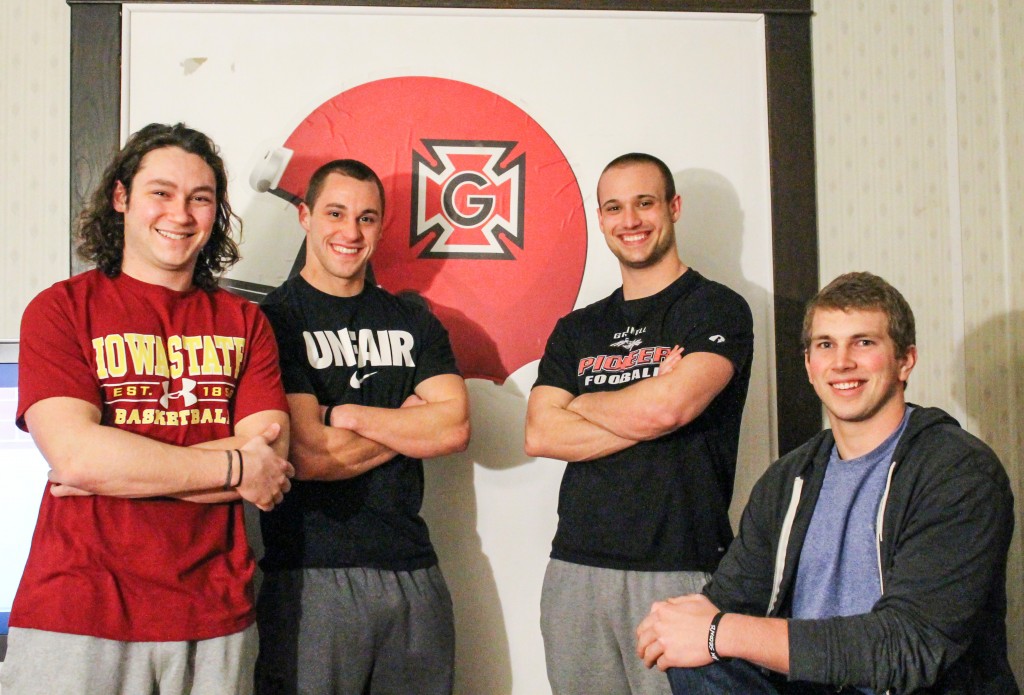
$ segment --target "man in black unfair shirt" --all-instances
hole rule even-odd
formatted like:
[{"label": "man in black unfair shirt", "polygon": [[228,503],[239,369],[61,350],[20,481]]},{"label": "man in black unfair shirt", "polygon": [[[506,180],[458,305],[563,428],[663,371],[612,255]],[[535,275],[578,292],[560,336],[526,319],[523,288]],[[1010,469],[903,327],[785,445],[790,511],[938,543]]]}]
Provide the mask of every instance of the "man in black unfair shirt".
[{"label": "man in black unfair shirt", "polygon": [[656,599],[700,590],[732,539],[729,515],[742,410],[749,380],[753,341],[751,312],[742,296],[687,267],[678,256],[674,228],[682,207],[669,168],[654,156],[633,153],[612,160],[598,182],[599,222],[607,244],[619,261],[623,285],[609,297],[562,318],[549,339],[529,401],[526,430],[526,453],[567,461],[559,498],[559,522],[543,587],[541,617],[549,680],[555,695],[585,692],[592,695],[668,693],[666,678],[646,670],[635,656],[635,627]]},{"label": "man in black unfair shirt", "polygon": [[423,459],[464,450],[469,440],[468,399],[444,327],[422,304],[399,298],[366,281],[367,264],[381,238],[384,216],[384,188],[373,170],[355,160],[336,160],[321,167],[311,178],[298,218],[306,232],[306,263],[301,273],[267,296],[263,306],[275,330],[281,352],[282,374],[291,412],[296,480],[287,504],[260,519],[267,553],[261,564],[265,577],[258,603],[260,653],[257,668],[257,693],[450,694],[455,653],[452,604],[420,511],[423,494]]}]

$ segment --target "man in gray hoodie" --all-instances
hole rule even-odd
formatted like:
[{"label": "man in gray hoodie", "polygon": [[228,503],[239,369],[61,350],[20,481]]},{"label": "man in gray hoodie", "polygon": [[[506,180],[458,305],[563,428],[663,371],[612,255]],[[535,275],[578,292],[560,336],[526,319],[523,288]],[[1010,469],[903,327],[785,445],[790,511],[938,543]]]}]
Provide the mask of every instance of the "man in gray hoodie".
[{"label": "man in gray hoodie", "polygon": [[1006,559],[1014,525],[1013,500],[1008,479],[995,453],[941,410],[907,404],[903,393],[917,357],[912,310],[894,287],[870,273],[851,273],[839,277],[812,298],[805,315],[803,337],[807,374],[826,410],[831,427],[772,465],[753,490],[736,539],[702,593],[657,602],[638,628],[638,654],[647,666],[667,670],[674,693],[819,693],[851,692],[1011,694],[1019,692],[1006,656]]}]

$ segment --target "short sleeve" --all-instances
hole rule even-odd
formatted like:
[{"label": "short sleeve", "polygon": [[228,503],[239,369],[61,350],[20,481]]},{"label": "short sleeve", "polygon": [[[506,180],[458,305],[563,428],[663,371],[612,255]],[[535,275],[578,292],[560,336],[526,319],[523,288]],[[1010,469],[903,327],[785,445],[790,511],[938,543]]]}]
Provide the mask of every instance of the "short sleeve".
[{"label": "short sleeve", "polygon": [[717,283],[709,283],[707,292],[699,292],[693,299],[701,303],[701,311],[693,311],[692,306],[686,309],[685,314],[690,320],[684,324],[681,317],[682,312],[673,311],[671,317],[683,324],[678,328],[683,336],[679,345],[684,348],[684,354],[703,352],[721,355],[732,363],[736,373],[740,373],[750,361],[753,349],[753,326],[752,315],[747,303],[740,295]]},{"label": "short sleeve", "polygon": [[444,374],[451,374],[460,375],[451,345],[448,333],[443,325],[430,311],[425,311],[422,332],[419,340],[421,348],[416,360],[415,386],[432,377]]},{"label": "short sleeve", "polygon": [[548,340],[538,368],[538,376],[534,386],[550,386],[562,389],[575,396],[579,395],[575,367],[576,359],[573,353],[569,330],[567,325],[569,317],[563,317],[557,323]]},{"label": "short sleeve", "polygon": [[317,395],[305,365],[305,348],[302,338],[302,332],[296,326],[286,302],[264,304],[262,308],[273,330],[276,340],[282,383],[287,394],[304,394]]},{"label": "short sleeve", "polygon": [[249,415],[266,410],[281,410],[288,413],[288,406],[282,385],[277,346],[272,328],[262,311],[253,305],[254,317],[248,341],[249,346],[244,371],[239,377],[237,384],[234,405],[234,422],[238,422]]},{"label": "short sleeve", "polygon": [[103,406],[100,387],[94,362],[90,353],[91,347],[81,342],[68,297],[59,286],[54,286],[41,293],[30,303],[23,314],[20,332],[19,363],[19,397],[16,419],[17,426],[27,432],[23,414],[35,403],[52,397],[69,397],[86,401],[102,411]]}]

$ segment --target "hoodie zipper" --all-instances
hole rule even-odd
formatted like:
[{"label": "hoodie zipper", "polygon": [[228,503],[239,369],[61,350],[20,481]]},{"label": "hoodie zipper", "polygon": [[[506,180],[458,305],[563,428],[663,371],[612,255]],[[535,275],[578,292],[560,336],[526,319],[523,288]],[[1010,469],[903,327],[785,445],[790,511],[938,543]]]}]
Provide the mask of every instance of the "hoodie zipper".
[{"label": "hoodie zipper", "polygon": [[893,475],[897,463],[894,459],[889,468],[887,476],[886,483],[879,505],[876,517],[876,532],[875,536],[876,544],[876,555],[878,575],[881,593],[884,594],[884,582],[882,560],[882,552],[881,548],[883,533],[884,515],[886,508]]},{"label": "hoodie zipper", "polygon": [[[886,509],[893,476],[897,463],[895,458],[890,465],[887,476],[886,484],[880,501],[876,519],[876,556],[879,582],[881,594],[884,594],[884,583],[882,559],[882,543],[884,519],[884,514]],[[890,695],[892,691],[886,690],[884,695]]]},{"label": "hoodie zipper", "polygon": [[796,514],[800,499],[804,482],[803,478],[798,476],[794,480],[793,489],[789,506],[786,513],[780,533],[780,538],[776,555],[771,597],[766,615],[771,616],[779,596],[781,584],[784,572],[786,556],[794,519]]}]

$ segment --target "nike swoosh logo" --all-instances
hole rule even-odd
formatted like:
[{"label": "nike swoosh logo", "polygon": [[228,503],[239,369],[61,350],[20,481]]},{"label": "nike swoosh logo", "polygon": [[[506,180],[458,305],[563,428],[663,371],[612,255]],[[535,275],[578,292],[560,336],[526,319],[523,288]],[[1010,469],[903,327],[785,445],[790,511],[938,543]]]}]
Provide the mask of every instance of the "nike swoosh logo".
[{"label": "nike swoosh logo", "polygon": [[378,372],[375,371],[365,374],[360,378],[359,373],[353,373],[350,379],[350,386],[355,389],[361,388],[362,382]]}]

